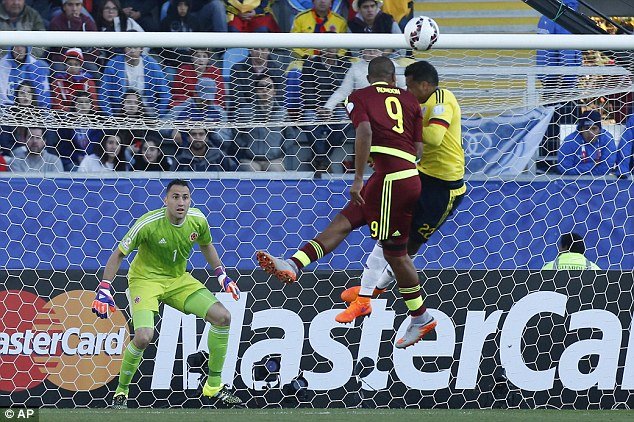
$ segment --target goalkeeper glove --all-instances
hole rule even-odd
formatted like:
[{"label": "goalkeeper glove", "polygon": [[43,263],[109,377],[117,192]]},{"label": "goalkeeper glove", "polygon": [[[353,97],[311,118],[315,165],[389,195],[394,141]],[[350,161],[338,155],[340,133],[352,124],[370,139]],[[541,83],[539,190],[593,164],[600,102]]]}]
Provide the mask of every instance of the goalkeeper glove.
[{"label": "goalkeeper glove", "polygon": [[108,308],[111,313],[116,311],[115,303],[112,295],[111,284],[108,280],[102,280],[98,287],[95,299],[92,304],[92,312],[96,314],[101,318],[104,319],[108,317]]},{"label": "goalkeeper glove", "polygon": [[239,300],[240,296],[240,291],[235,281],[234,281],[225,273],[225,269],[221,266],[214,269],[214,275],[216,276],[221,287],[225,292],[231,293],[234,300]]}]

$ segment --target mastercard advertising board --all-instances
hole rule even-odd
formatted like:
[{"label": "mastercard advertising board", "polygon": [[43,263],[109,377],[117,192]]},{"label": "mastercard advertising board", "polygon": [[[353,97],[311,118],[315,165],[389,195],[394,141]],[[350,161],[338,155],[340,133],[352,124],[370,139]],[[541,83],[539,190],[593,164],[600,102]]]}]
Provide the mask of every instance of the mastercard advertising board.
[{"label": "mastercard advertising board", "polygon": [[27,290],[0,290],[0,393],[33,389],[46,381],[68,391],[88,391],[102,387],[117,376],[125,346],[130,338],[126,317],[120,312],[116,312],[107,319],[96,318],[91,309],[94,291],[74,290],[60,293],[47,300]]}]

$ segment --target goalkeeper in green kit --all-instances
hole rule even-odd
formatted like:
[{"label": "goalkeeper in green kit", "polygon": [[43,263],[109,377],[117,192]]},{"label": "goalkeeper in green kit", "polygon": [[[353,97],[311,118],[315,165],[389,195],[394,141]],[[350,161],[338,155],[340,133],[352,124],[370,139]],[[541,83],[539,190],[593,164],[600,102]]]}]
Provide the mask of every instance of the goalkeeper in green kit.
[{"label": "goalkeeper in green kit", "polygon": [[230,406],[242,404],[240,398],[233,394],[220,380],[226,354],[231,316],[228,311],[203,284],[186,271],[186,264],[194,243],[198,244],[206,260],[214,269],[214,273],[224,291],[231,293],[235,300],[239,300],[240,292],[235,282],[227,275],[212,241],[207,218],[197,208],[190,208],[191,201],[189,184],[183,180],[173,180],[168,184],[164,201],[165,207],[147,213],[138,219],[108,259],[92,310],[101,318],[108,318],[108,313],[116,310],[112,294],[111,283],[120,267],[123,258],[137,248],[138,253],[132,262],[128,274],[131,312],[134,328],[134,337],[125,350],[117,388],[113,400],[112,408],[127,408],[128,389],[133,375],[138,369],[144,350],[154,338],[155,320],[160,301],[187,314],[194,314],[211,323],[208,336],[209,358],[209,375],[203,389],[203,395]]}]

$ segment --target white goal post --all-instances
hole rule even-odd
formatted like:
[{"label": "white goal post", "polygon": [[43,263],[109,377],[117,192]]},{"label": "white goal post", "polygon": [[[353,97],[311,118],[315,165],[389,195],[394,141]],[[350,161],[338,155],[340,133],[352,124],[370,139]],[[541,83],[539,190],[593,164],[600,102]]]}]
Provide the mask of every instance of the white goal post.
[{"label": "white goal post", "polygon": [[[79,33],[71,31],[41,32],[37,31],[16,31],[10,33],[10,37],[0,39],[0,45],[19,45],[96,47],[100,46],[119,47],[133,46],[158,47],[257,48],[261,47],[290,48],[308,47],[313,48],[348,48],[353,49],[370,48],[391,49],[408,48],[407,42],[401,34],[357,34],[345,33],[330,37],[319,34],[287,33],[267,33],[265,37],[257,33],[202,33],[190,32],[174,34],[170,33],[139,33],[103,32],[85,32]],[[445,34],[441,33],[433,49],[551,49],[612,50],[617,51],[634,50],[634,35],[551,35],[529,34]]]}]

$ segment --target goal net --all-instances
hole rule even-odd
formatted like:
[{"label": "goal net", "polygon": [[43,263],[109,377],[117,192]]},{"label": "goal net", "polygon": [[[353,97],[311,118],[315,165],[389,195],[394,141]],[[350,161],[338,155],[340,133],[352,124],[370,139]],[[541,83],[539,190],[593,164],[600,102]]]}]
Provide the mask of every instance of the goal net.
[{"label": "goal net", "polygon": [[[80,40],[71,33],[16,33],[10,44],[36,47],[6,47],[0,62],[1,114],[0,211],[0,406],[105,407],[112,399],[125,346],[133,333],[126,290],[127,259],[113,284],[119,311],[106,320],[96,319],[90,308],[106,260],[136,219],[163,204],[165,184],[176,177],[191,180],[193,204],[208,216],[215,246],[243,292],[239,302],[222,292],[216,295],[232,314],[229,347],[222,377],[250,407],[304,407],[539,408],[631,408],[634,403],[634,338],[632,324],[634,252],[632,76],[634,65],[631,36],[443,35],[432,51],[408,52],[402,36],[283,34],[237,34],[228,39],[222,34],[88,34]],[[406,310],[395,289],[373,300],[372,316],[346,326],[333,319],[344,307],[339,294],[357,283],[373,242],[365,229],[352,233],[338,249],[302,273],[297,283],[284,287],[258,269],[253,255],[260,249],[285,258],[318,233],[345,206],[353,168],[354,132],[342,103],[351,91],[366,86],[367,62],[378,55],[389,55],[396,65],[398,85],[404,86],[403,70],[412,61],[427,60],[438,69],[441,87],[452,90],[461,105],[468,195],[457,211],[430,239],[415,259],[430,312],[439,322],[435,335],[403,351],[392,346],[407,326]],[[200,398],[200,384],[206,377],[207,325],[164,305],[156,319],[157,333],[130,388],[130,406],[198,407],[207,403]],[[587,259],[597,263],[602,271],[539,271],[556,257],[560,235],[573,231],[584,235]],[[559,148],[574,133],[581,118],[595,110],[607,144],[587,150]],[[187,263],[193,274],[217,294],[218,285],[197,248]]]}]

